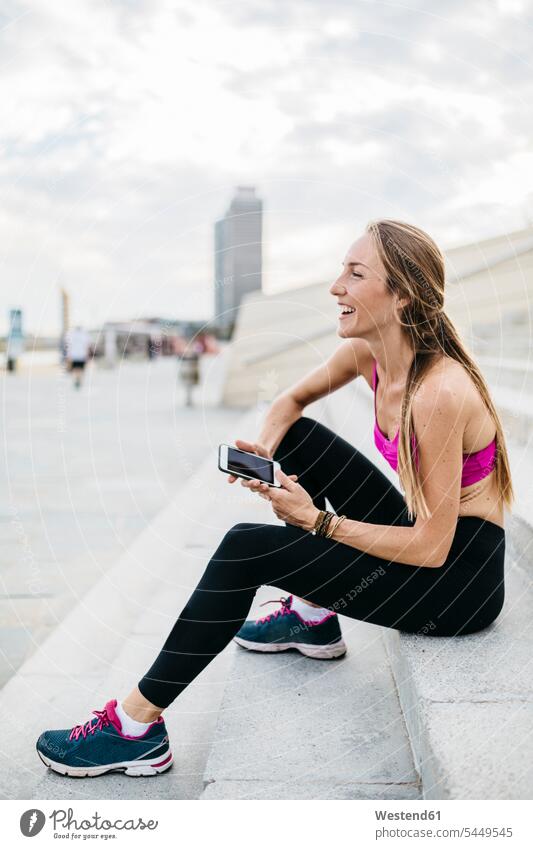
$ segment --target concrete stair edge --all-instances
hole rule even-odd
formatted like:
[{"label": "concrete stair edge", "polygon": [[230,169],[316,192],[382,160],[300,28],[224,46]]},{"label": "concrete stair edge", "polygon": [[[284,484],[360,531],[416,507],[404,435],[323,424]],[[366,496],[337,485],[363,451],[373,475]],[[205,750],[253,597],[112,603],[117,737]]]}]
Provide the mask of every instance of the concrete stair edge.
[{"label": "concrete stair edge", "polygon": [[[530,667],[531,640],[522,648],[520,656],[518,646],[533,609],[531,586],[524,570],[507,562],[506,595],[512,595],[523,606],[522,627],[517,627],[518,617],[512,607],[483,632],[447,639],[408,634],[386,628],[383,634],[423,790],[423,799],[530,799],[533,792],[533,742],[530,731],[533,720],[533,686]],[[453,678],[453,684],[446,680],[449,673]]]}]

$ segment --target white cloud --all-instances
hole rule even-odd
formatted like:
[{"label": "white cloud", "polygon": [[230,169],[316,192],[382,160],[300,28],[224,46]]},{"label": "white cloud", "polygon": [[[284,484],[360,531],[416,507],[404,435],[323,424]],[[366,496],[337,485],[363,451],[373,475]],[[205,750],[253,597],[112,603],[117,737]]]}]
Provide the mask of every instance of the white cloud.
[{"label": "white cloud", "polygon": [[298,285],[335,272],[346,242],[371,216],[395,213],[421,224],[440,239],[479,238],[499,228],[520,226],[528,189],[524,175],[531,164],[531,76],[526,62],[528,29],[521,19],[531,7],[516,0],[465,4],[455,0],[408,9],[402,5],[354,4],[343,0],[296,0],[287,6],[254,1],[222,5],[215,0],[139,2],[93,0],[6,2],[1,30],[0,135],[4,155],[0,159],[0,224],[3,280],[0,323],[10,305],[24,306],[28,327],[45,332],[59,327],[58,284],[66,285],[90,322],[142,313],[210,315],[211,304],[213,220],[223,212],[237,183],[255,183],[265,202],[266,287]]}]

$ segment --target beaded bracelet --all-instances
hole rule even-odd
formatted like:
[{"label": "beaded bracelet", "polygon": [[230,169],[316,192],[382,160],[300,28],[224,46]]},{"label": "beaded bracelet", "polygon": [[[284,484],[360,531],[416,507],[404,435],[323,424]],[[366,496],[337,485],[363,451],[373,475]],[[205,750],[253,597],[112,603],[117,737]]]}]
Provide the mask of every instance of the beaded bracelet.
[{"label": "beaded bracelet", "polygon": [[318,514],[316,518],[314,526],[312,530],[312,534],[316,536],[318,529],[322,523],[325,515],[325,511],[319,510]]},{"label": "beaded bracelet", "polygon": [[337,517],[333,513],[331,519],[328,523],[326,530],[323,535],[326,537],[328,537],[331,531]]},{"label": "beaded bracelet", "polygon": [[316,535],[322,535],[324,530],[324,526],[329,523],[330,516],[329,511],[321,511],[320,517],[315,526],[315,531]]},{"label": "beaded bracelet", "polygon": [[332,520],[335,514],[329,511],[326,511],[326,515],[321,526],[320,527],[317,535],[325,537],[326,535]]},{"label": "beaded bracelet", "polygon": [[331,519],[334,515],[332,512],[320,510],[317,517],[312,533],[315,535],[323,535],[328,527]]}]

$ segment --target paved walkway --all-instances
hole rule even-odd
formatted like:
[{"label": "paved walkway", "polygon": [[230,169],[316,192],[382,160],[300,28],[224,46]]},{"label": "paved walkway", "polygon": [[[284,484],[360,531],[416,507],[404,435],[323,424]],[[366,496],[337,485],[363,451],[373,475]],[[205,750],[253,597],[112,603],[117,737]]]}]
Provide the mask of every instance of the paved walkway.
[{"label": "paved walkway", "polygon": [[205,359],[206,383],[196,389],[196,407],[185,408],[183,392],[177,380],[177,362],[173,359],[134,362],[124,361],[112,372],[93,363],[87,370],[85,386],[78,393],[73,389],[69,375],[47,363],[47,368],[23,369],[18,375],[0,373],[4,443],[0,461],[0,473],[6,484],[0,494],[1,547],[0,556],[0,687],[65,615],[175,495],[214,446],[231,432],[231,423],[239,419],[239,412],[214,407],[221,378],[219,363],[212,357]]}]

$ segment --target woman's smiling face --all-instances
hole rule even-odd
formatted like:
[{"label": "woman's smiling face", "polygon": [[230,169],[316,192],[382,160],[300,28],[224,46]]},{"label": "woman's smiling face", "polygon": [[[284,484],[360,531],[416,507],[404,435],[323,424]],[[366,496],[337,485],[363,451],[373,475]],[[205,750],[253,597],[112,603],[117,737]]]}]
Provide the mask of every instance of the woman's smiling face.
[{"label": "woman's smiling face", "polygon": [[339,336],[345,338],[366,336],[368,332],[382,327],[390,322],[394,315],[396,297],[390,294],[385,282],[386,278],[385,270],[375,248],[371,234],[366,233],[351,245],[344,260],[342,273],[330,287],[329,291],[336,299],[339,305],[339,322],[337,330]]}]

